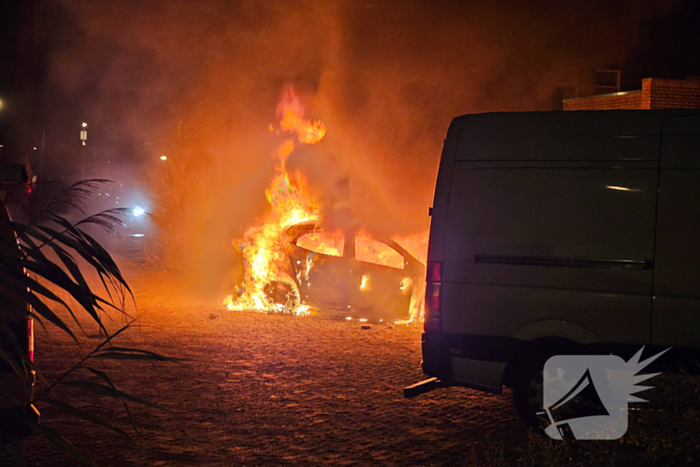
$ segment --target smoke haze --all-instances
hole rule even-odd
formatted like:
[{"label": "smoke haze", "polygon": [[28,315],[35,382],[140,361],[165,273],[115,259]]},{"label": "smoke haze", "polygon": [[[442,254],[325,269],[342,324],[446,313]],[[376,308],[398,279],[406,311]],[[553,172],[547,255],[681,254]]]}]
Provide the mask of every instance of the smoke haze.
[{"label": "smoke haze", "polygon": [[[96,143],[114,153],[109,162],[128,165],[152,194],[155,220],[167,234],[166,248],[206,282],[218,283],[236,259],[230,241],[240,236],[266,208],[264,192],[274,173],[270,153],[281,139],[267,128],[275,119],[275,107],[284,84],[294,84],[306,106],[306,118],[321,119],[328,125],[328,136],[317,146],[298,149],[288,161],[291,168],[305,171],[315,192],[324,198],[331,217],[351,218],[382,234],[405,235],[426,230],[442,141],[452,117],[472,112],[550,109],[555,84],[578,85],[580,94],[592,93],[591,69],[623,65],[650,20],[677,12],[674,2],[659,2],[465,1],[229,1],[219,0],[117,1],[53,0],[44,16],[50,26],[50,59],[43,100],[47,107],[72,109],[70,117],[60,118],[60,109],[49,112],[46,124],[51,134],[73,133],[77,119],[89,119]],[[160,161],[159,155],[168,154],[167,164]]]}]

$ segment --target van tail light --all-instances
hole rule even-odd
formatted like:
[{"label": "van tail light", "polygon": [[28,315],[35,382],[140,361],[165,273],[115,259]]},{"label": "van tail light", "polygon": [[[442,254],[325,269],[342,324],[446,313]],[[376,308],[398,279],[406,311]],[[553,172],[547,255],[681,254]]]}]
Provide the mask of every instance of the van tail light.
[{"label": "van tail light", "polygon": [[424,324],[424,332],[442,331],[441,314],[441,308],[442,262],[432,262],[428,264],[426,291],[426,314]]},{"label": "van tail light", "polygon": [[33,318],[29,318],[27,322],[28,352],[29,360],[33,362],[34,360],[34,322]]},{"label": "van tail light", "polygon": [[442,270],[442,263],[438,262],[430,262],[430,268],[428,272],[428,282],[441,282]]}]

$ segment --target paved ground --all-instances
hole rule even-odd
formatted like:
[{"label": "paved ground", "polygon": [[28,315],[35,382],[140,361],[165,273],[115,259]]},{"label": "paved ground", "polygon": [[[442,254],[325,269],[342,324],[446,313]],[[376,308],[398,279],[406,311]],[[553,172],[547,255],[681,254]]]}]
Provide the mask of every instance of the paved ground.
[{"label": "paved ground", "polygon": [[[133,329],[117,342],[191,360],[187,364],[97,361],[92,365],[109,372],[120,389],[141,395],[174,411],[174,415],[133,404],[128,404],[139,431],[136,436],[122,404],[113,400],[82,396],[70,388],[58,387],[59,395],[125,429],[137,439],[138,447],[103,427],[88,425],[42,405],[43,421],[103,465],[119,466],[140,465],[224,466],[231,465],[498,465],[624,465],[627,454],[621,450],[612,462],[605,455],[576,447],[564,451],[530,434],[518,420],[508,395],[494,396],[459,388],[443,389],[407,401],[402,396],[402,388],[423,378],[420,368],[420,329],[407,327],[376,327],[362,331],[359,325],[318,316],[309,318],[220,311],[215,303],[203,302],[189,296],[164,275],[131,273],[141,316],[141,327]],[[74,344],[53,329],[50,336],[37,331],[37,365],[50,382],[81,354]],[[30,466],[68,466],[76,463],[36,436],[24,442]],[[99,341],[83,338],[82,345],[89,350]],[[619,444],[608,444],[605,449],[621,449]]]},{"label": "paved ground", "polygon": [[[220,311],[216,305],[188,297],[161,275],[132,278],[141,317],[141,327],[132,329],[119,343],[192,360],[183,364],[139,362],[95,362],[95,366],[109,371],[119,389],[139,394],[174,410],[176,416],[129,404],[138,428],[143,453],[103,427],[87,427],[45,406],[42,411],[45,423],[62,431],[72,443],[105,465],[140,465],[149,461],[157,465],[461,465],[484,445],[487,433],[513,440],[524,439],[527,431],[519,423],[508,397],[491,396],[464,389],[443,389],[409,401],[402,398],[402,387],[422,379],[419,328],[375,326],[363,331],[359,324],[316,317],[297,317]],[[49,381],[64,370],[69,360],[80,357],[76,346],[53,329],[50,336],[37,332],[37,364]],[[81,396],[64,388],[58,389],[77,405],[92,409],[133,433],[122,405],[111,400]],[[31,439],[24,444],[31,462],[36,465],[73,465],[73,461],[53,453],[53,448],[40,440]],[[82,344],[89,349],[98,342],[86,339]],[[218,313],[218,319],[210,319],[211,312]]]}]

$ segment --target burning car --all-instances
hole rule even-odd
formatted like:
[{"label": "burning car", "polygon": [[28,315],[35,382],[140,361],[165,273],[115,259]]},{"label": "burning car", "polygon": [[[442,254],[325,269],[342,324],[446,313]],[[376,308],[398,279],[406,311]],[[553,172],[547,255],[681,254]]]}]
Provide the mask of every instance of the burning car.
[{"label": "burning car", "polygon": [[424,265],[394,240],[374,237],[359,230],[324,230],[317,222],[303,222],[287,228],[282,239],[284,254],[277,261],[278,279],[269,282],[263,290],[269,301],[282,311],[294,311],[300,307],[311,306],[321,309],[342,311],[348,316],[375,321],[391,322],[409,317],[412,307],[419,306],[425,269]]},{"label": "burning car", "polygon": [[[265,195],[269,205],[269,211],[232,244],[243,258],[244,276],[234,293],[223,299],[223,305],[230,311],[282,312],[300,315],[308,314],[310,307],[342,311],[345,317],[391,322],[399,320],[414,321],[419,319],[425,283],[424,266],[407,248],[409,243],[419,257],[423,257],[421,243],[407,237],[405,247],[390,239],[378,238],[357,228],[342,230],[323,229],[323,201],[313,194],[303,171],[287,172],[287,160],[297,145],[315,145],[324,138],[327,128],[321,120],[312,120],[304,118],[304,107],[292,87],[286,87],[277,108],[279,122],[276,133],[285,137],[272,153],[276,173]],[[427,249],[427,233],[424,244]]]}]

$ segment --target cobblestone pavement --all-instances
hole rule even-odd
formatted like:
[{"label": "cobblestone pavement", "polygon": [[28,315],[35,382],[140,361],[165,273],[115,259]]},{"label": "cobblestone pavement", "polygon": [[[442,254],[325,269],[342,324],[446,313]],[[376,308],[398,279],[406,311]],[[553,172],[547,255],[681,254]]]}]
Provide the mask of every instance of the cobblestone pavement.
[{"label": "cobblestone pavement", "polygon": [[[527,438],[527,430],[519,422],[510,398],[457,388],[441,389],[409,401],[402,397],[402,388],[425,378],[420,370],[420,330],[409,326],[376,326],[363,331],[359,324],[320,316],[302,317],[221,311],[216,303],[199,301],[181,292],[184,288],[169,284],[166,276],[132,276],[141,324],[116,342],[190,360],[183,364],[170,363],[98,361],[92,365],[109,372],[117,386],[124,391],[139,394],[174,411],[173,415],[135,404],[128,404],[138,429],[137,446],[105,428],[79,422],[42,405],[43,422],[64,434],[67,439],[103,465],[362,465],[471,465],[467,460],[486,448],[489,436],[516,442]],[[49,336],[39,329],[36,347],[38,367],[49,382],[80,356],[79,348],[53,328]],[[116,400],[84,396],[70,388],[58,387],[58,391],[76,405],[95,412],[134,435],[124,406]],[[65,466],[76,464],[43,440],[34,436],[23,443],[30,465]],[[99,341],[83,338],[84,349],[92,349]],[[38,382],[36,392],[40,392],[45,383]]]}]

